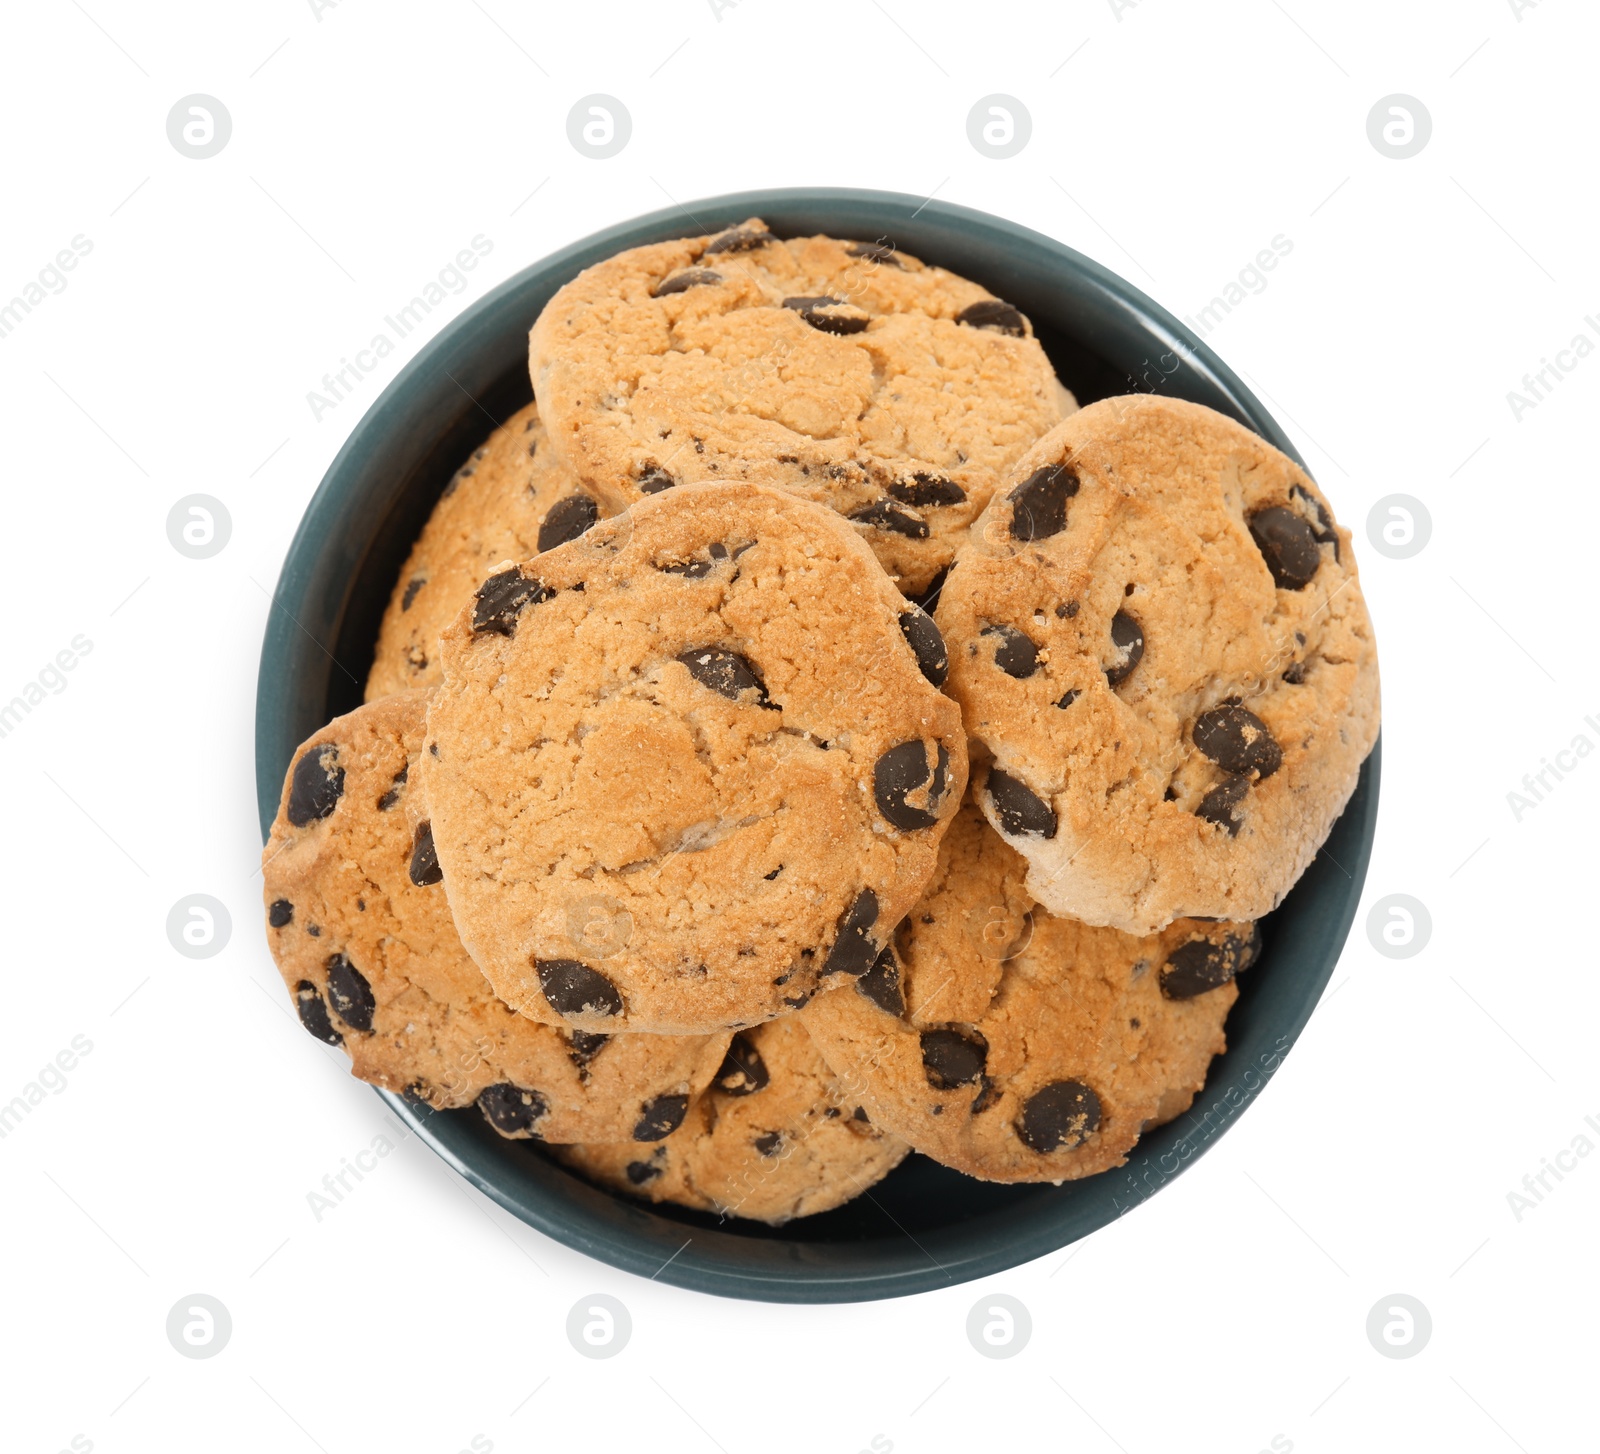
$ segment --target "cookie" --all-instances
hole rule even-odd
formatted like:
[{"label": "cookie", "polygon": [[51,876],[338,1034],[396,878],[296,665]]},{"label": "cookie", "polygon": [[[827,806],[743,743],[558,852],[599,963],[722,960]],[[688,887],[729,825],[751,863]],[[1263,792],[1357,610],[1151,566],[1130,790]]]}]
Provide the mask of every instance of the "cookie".
[{"label": "cookie", "polygon": [[439,679],[437,637],[495,565],[508,560],[523,560],[574,537],[606,513],[594,495],[582,489],[551,448],[536,405],[529,404],[496,429],[450,480],[401,571],[383,618],[364,697],[369,702],[396,692],[435,685]]},{"label": "cookie", "polygon": [[871,971],[853,984],[819,995],[800,1016],[830,1066],[878,1124],[943,1164],[987,1181],[1030,1182],[1074,1179],[1121,1165],[1143,1130],[1182,1114],[1204,1082],[1210,1059],[1225,1048],[1223,1022],[1238,993],[1232,977],[1254,960],[1260,942],[1253,925],[1180,921],[1143,938],[1051,916],[1035,904],[1024,886],[1027,865],[968,803],[941,844],[938,869],[927,891]]},{"label": "cookie", "polygon": [[315,1038],[344,1048],[355,1076],[439,1110],[476,1103],[500,1134],[556,1141],[658,1141],[679,1125],[722,1061],[728,1036],[674,1037],[572,1033],[529,1021],[498,1000],[461,945],[451,919],[426,817],[417,799],[416,759],[422,747],[426,693],[413,691],[364,706],[319,730],[297,753],[263,857],[269,944],[304,1026]]},{"label": "cookie", "polygon": [[555,1152],[561,1161],[600,1185],[656,1201],[777,1224],[837,1207],[881,1180],[910,1150],[904,1142],[873,1124],[829,1071],[797,1017],[789,1016],[737,1034],[711,1089],[692,1107],[683,1126],[653,1148],[610,1144],[563,1146]]},{"label": "cookie", "polygon": [[949,685],[983,765],[974,774],[983,811],[1030,864],[1028,890],[1052,912],[1145,935],[1183,916],[1255,920],[1277,905],[1314,857],[1350,796],[1379,727],[1377,655],[1347,532],[1303,470],[1249,431],[1203,406],[1139,395],[1100,401],[1068,419],[1021,459],[964,546],[942,589],[936,614],[951,655]]},{"label": "cookie", "polygon": [[749,1025],[802,1005],[825,976],[862,973],[933,871],[938,840],[960,801],[967,763],[957,707],[935,687],[946,665],[936,626],[896,592],[860,538],[831,511],[783,492],[744,484],[711,484],[666,491],[532,562],[492,577],[442,637],[444,680],[430,703],[423,780],[446,889],[463,941],[499,995],[531,1017],[581,1030],[695,1033]]},{"label": "cookie", "polygon": [[817,236],[780,241],[756,218],[725,232],[632,248],[586,270],[553,297],[531,330],[529,366],[554,445],[586,487],[614,510],[679,483],[736,479],[777,487],[828,505],[851,519],[896,583],[909,594],[925,589],[983,509],[1002,470],[1060,419],[1069,402],[1024,314],[974,283],[889,247]]}]

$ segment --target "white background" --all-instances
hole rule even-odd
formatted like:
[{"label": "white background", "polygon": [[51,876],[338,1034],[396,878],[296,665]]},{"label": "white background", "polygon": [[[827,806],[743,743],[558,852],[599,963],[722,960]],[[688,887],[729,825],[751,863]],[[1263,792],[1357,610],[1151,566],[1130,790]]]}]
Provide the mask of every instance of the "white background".
[{"label": "white background", "polygon": [[[1593,423],[1600,356],[1586,358],[1519,422],[1506,394],[1580,332],[1600,339],[1593,88],[1600,16],[1577,0],[1236,0],[962,5],[679,0],[566,7],[490,0],[126,4],[50,0],[6,13],[0,301],[82,233],[93,252],[0,343],[5,493],[1,702],[82,633],[93,648],[0,745],[8,977],[0,1028],[0,1103],[81,1034],[94,1048],[0,1144],[4,1245],[3,1445],[14,1450],[432,1451],[644,1447],[666,1451],[1069,1450],[1564,1450],[1592,1446],[1600,1155],[1582,1160],[1518,1219],[1507,1195],[1600,1117],[1594,835],[1600,755],[1588,757],[1518,822],[1506,795],[1600,714],[1593,634],[1597,531]],[[379,1132],[381,1104],[295,1024],[261,938],[251,713],[267,596],[304,505],[344,437],[425,332],[317,422],[305,395],[479,232],[494,249],[447,312],[571,239],[658,206],[744,187],[812,183],[881,187],[966,203],[1028,224],[1099,258],[1179,314],[1194,314],[1279,233],[1293,252],[1208,339],[1277,412],[1355,536],[1384,657],[1385,763],[1381,825],[1361,917],[1316,1017],[1279,1075],[1218,1148],[1146,1206],[1071,1250],[982,1283],[886,1304],[801,1308],[720,1301],[611,1271],[516,1224],[409,1141],[318,1223],[306,1195]],[[211,960],[180,958],[165,936],[167,910],[188,893],[213,894],[232,911],[232,942]],[[1008,1362],[979,1358],[964,1325],[984,1292],[1015,1295],[1032,1311],[1032,1343]],[[627,1304],[633,1341],[609,1362],[583,1360],[565,1338],[567,1309],[598,1291]],[[1432,911],[1432,941],[1414,959],[1385,959],[1368,943],[1366,906],[1408,892]],[[169,1307],[197,1291],[227,1305],[232,1341],[209,1361],[179,1358],[163,1331]],[[194,491],[226,501],[233,539],[211,560],[187,560],[167,542],[168,508]],[[1392,492],[1424,500],[1434,534],[1415,558],[1389,561],[1366,543],[1368,509]],[[568,144],[567,110],[591,91],[620,97],[634,118],[629,146],[598,162]],[[1018,157],[991,161],[967,142],[967,111],[993,91],[1023,100],[1034,134]],[[168,144],[167,111],[192,91],[220,97],[234,120],[228,147],[200,162]],[[1400,1291],[1427,1305],[1434,1334],[1416,1358],[1380,1358],[1364,1331],[1371,1306]],[[1368,110],[1395,91],[1421,98],[1434,120],[1429,146],[1398,162],[1368,142]]]}]

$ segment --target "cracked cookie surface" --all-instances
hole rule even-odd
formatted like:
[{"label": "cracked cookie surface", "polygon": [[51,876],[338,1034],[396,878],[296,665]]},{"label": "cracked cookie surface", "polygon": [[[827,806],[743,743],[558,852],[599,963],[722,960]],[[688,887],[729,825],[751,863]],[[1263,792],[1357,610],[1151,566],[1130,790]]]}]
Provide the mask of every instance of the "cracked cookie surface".
[{"label": "cracked cookie surface", "polygon": [[790,1016],[737,1034],[713,1085],[691,1110],[683,1126],[656,1146],[578,1145],[560,1147],[557,1157],[598,1184],[639,1197],[776,1224],[836,1208],[882,1179],[909,1153],[906,1143],[871,1123],[822,1060],[798,1017]]},{"label": "cracked cookie surface", "polygon": [[775,489],[716,483],[668,490],[529,563],[492,578],[443,635],[444,681],[431,700],[422,775],[446,889],[462,939],[499,994],[531,1017],[590,1031],[629,1029],[684,1033],[750,1025],[801,1005],[826,976],[859,974],[921,891],[966,780],[966,755],[958,708],[929,681],[943,663],[932,622],[896,592],[860,539],[833,512]]},{"label": "cracked cookie surface", "polygon": [[1303,470],[1245,428],[1202,406],[1145,395],[1102,400],[1065,421],[1018,461],[971,534],[943,587],[936,614],[950,654],[949,686],[985,765],[975,771],[977,798],[991,822],[1030,863],[1028,890],[1053,912],[1144,934],[1185,915],[1254,920],[1276,906],[1312,860],[1351,794],[1379,727],[1377,654],[1347,532]]},{"label": "cracked cookie surface", "polygon": [[450,915],[424,809],[417,800],[416,760],[423,747],[426,694],[417,690],[365,705],[316,732],[297,752],[263,856],[268,941],[303,1026],[316,1038],[345,1050],[356,1076],[438,1110],[476,1104],[501,1135],[560,1141],[654,1141],[672,1132],[718,1069],[729,1036],[681,1037],[573,1034],[526,1019],[497,998],[462,946]]},{"label": "cracked cookie surface", "polygon": [[786,489],[850,517],[896,583],[909,594],[924,591],[988,501],[999,473],[1073,407],[1023,314],[978,285],[889,247],[817,236],[780,241],[756,218],[726,232],[632,248],[588,269],[554,295],[531,330],[530,369],[555,447],[581,481],[613,510],[680,483],[737,478]]},{"label": "cracked cookie surface", "polygon": [[364,697],[368,702],[407,689],[432,686],[439,680],[438,637],[498,562],[525,559],[572,538],[606,512],[594,495],[583,489],[551,448],[536,405],[530,403],[497,428],[452,476],[403,566],[384,615]]},{"label": "cracked cookie surface", "polygon": [[854,984],[819,995],[800,1015],[835,1074],[878,1124],[945,1165],[988,1181],[1025,1182],[1075,1179],[1121,1165],[1143,1131],[1183,1113],[1204,1083],[1210,1059],[1225,1049],[1224,1019],[1239,993],[1232,979],[1255,959],[1260,941],[1253,925],[1183,920],[1145,938],[1050,916],[1026,893],[1026,864],[968,802],[942,842],[936,876],[872,971]]}]

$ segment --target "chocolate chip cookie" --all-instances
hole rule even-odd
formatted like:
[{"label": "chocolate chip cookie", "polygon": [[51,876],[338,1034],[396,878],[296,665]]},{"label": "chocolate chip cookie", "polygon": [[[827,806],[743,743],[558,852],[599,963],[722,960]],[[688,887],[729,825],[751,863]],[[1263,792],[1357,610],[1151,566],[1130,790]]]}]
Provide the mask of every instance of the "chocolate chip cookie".
[{"label": "chocolate chip cookie", "polygon": [[438,1110],[476,1104],[501,1135],[559,1141],[657,1141],[676,1129],[723,1060],[729,1036],[667,1037],[566,1032],[527,1020],[498,1000],[461,945],[451,919],[426,815],[416,797],[416,759],[423,745],[425,693],[412,691],[364,706],[319,730],[297,753],[263,857],[269,943],[304,1027],[317,1039],[344,1048],[356,1076]]},{"label": "chocolate chip cookie", "polygon": [[821,236],[780,240],[756,218],[724,232],[632,248],[586,270],[554,296],[532,328],[529,366],[554,445],[586,488],[614,510],[679,483],[737,479],[778,487],[830,506],[852,520],[888,572],[908,594],[921,591],[948,561],[1005,469],[1071,406],[1024,314],[978,285],[880,243],[843,241]]},{"label": "chocolate chip cookie", "polygon": [[367,702],[410,688],[432,686],[439,680],[437,637],[498,562],[526,559],[575,537],[606,513],[595,495],[583,489],[551,448],[536,405],[529,404],[499,427],[452,476],[401,571],[384,616],[365,694]]},{"label": "chocolate chip cookie", "polygon": [[859,537],[833,512],[784,492],[746,484],[708,484],[668,490],[533,561],[492,576],[442,637],[444,678],[430,704],[422,772],[436,849],[460,937],[499,995],[531,1017],[585,1031],[706,1032],[749,1025],[803,1005],[821,981],[864,972],[932,873],[939,838],[961,799],[967,764],[958,708],[934,686],[946,666],[936,626],[895,590]]},{"label": "chocolate chip cookie", "polygon": [[945,1165],[988,1181],[1021,1182],[1072,1180],[1122,1164],[1144,1129],[1182,1113],[1203,1084],[1211,1057],[1225,1049],[1223,1022],[1238,993],[1232,979],[1255,959],[1260,941],[1252,924],[1177,921],[1155,935],[1137,937],[1048,915],[1024,887],[1027,865],[968,803],[941,844],[937,871],[926,893],[867,975],[818,997],[801,1015],[824,1058],[876,1123]]},{"label": "chocolate chip cookie", "polygon": [[984,813],[1030,863],[1028,889],[1050,911],[1144,935],[1186,915],[1254,920],[1278,904],[1315,855],[1347,801],[1379,728],[1377,655],[1347,532],[1303,469],[1243,427],[1202,406],[1138,395],[1100,401],[1064,421],[1018,462],[967,541],[943,586],[936,615],[950,651],[949,685],[985,765],[975,774]]},{"label": "chocolate chip cookie", "polygon": [[610,1144],[563,1146],[557,1157],[596,1183],[640,1197],[775,1224],[832,1209],[875,1184],[901,1161],[910,1148],[872,1123],[829,1071],[797,1017],[791,1016],[737,1034],[711,1088],[690,1110],[682,1127],[652,1148]]}]

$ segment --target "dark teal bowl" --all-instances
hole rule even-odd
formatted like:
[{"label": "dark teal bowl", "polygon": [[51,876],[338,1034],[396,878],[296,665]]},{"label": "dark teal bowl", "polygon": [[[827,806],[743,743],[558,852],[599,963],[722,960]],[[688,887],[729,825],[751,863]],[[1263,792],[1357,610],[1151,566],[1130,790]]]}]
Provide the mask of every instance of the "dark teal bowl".
[{"label": "dark teal bowl", "polygon": [[[384,606],[407,552],[455,467],[491,428],[532,398],[526,367],[527,328],[552,294],[582,269],[625,247],[720,229],[758,214],[781,236],[820,233],[888,243],[972,278],[1027,312],[1062,381],[1083,401],[1143,390],[1191,399],[1232,416],[1292,456],[1295,448],[1261,404],[1200,340],[1133,286],[1073,250],[1028,229],[969,209],[895,194],[841,189],[787,189],[735,194],[658,212],[596,234],[519,273],[448,324],[397,377],[362,418],[315,493],[287,555],[269,615],[257,688],[257,788],[264,835],[295,747],[332,717],[358,705]],[[1228,1025],[1229,1052],[1217,1059],[1191,1113],[1143,1138],[1126,1167],[1064,1186],[1004,1186],[978,1182],[914,1155],[881,1184],[846,1207],[778,1228],[641,1204],[597,1190],[549,1160],[535,1144],[499,1138],[475,1110],[428,1113],[385,1095],[392,1109],[465,1178],[522,1220],[571,1247],[630,1272],[721,1295],[789,1302],[853,1301],[914,1293],[992,1274],[1061,1248],[1137,1206],[1204,1152],[1265,1085],[1302,1029],[1328,980],[1353,920],[1369,860],[1378,802],[1379,754],[1375,749],[1328,844],[1281,907],[1264,921],[1265,952],[1246,977]]]}]

